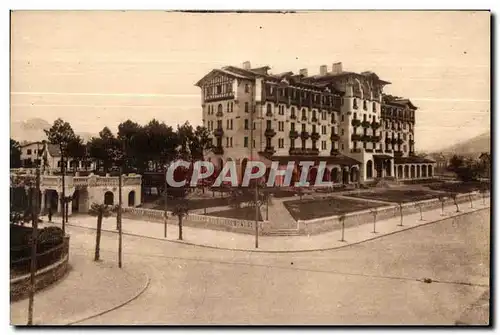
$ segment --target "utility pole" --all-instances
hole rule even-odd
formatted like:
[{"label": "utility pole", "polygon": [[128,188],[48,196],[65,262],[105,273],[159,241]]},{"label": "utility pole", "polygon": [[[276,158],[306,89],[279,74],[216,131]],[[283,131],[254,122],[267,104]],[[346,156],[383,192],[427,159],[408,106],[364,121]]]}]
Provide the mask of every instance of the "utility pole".
[{"label": "utility pole", "polygon": [[118,180],[119,184],[119,199],[118,206],[117,221],[119,237],[118,250],[118,264],[120,269],[122,266],[122,174],[123,172],[122,163],[120,163],[119,172],[119,176]]},{"label": "utility pole", "polygon": [[[258,248],[258,230],[259,232],[258,223],[259,212],[258,199],[258,183],[259,182],[255,181],[255,248]],[[250,112],[250,124],[251,128],[250,133],[250,159],[254,159],[253,155],[254,147],[254,123],[255,103],[252,103],[252,106]]]},{"label": "utility pole", "polygon": [[62,224],[63,236],[65,236],[65,169],[64,154],[63,145],[60,145],[61,155],[61,165],[62,185],[62,191],[60,199],[61,203]]},{"label": "utility pole", "polygon": [[39,165],[36,168],[36,184],[35,191],[32,197],[33,198],[32,207],[32,240],[30,272],[30,290],[29,295],[28,318],[28,325],[33,325],[33,320],[34,298],[35,293],[36,289],[36,284],[35,277],[37,265],[36,264],[37,247],[38,229],[38,212],[39,208],[40,180],[40,170]]},{"label": "utility pole", "polygon": [[167,188],[168,190],[167,171],[168,167],[165,171],[165,181],[164,200],[164,238],[167,238],[167,232],[168,214],[168,209],[167,205],[168,197]]}]

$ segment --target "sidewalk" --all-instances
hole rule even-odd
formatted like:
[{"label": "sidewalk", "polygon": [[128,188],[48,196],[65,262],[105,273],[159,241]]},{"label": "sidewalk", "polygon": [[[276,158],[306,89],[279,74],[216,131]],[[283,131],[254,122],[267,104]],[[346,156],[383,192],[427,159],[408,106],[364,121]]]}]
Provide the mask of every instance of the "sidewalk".
[{"label": "sidewalk", "polygon": [[[222,231],[189,227],[183,226],[183,241],[178,241],[178,227],[176,222],[169,221],[166,240],[164,236],[164,225],[160,223],[127,219],[123,219],[123,233],[131,235],[159,239],[174,242],[223,249],[263,252],[294,252],[333,249],[377,238],[389,234],[427,224],[444,219],[490,207],[489,197],[484,206],[482,199],[474,201],[472,210],[469,203],[465,202],[460,205],[461,212],[457,213],[455,205],[445,206],[445,215],[441,216],[441,208],[431,210],[423,212],[424,221],[420,221],[420,213],[404,216],[403,227],[399,226],[400,222],[399,216],[376,222],[376,233],[373,233],[373,222],[367,222],[366,224],[346,229],[344,233],[345,241],[341,242],[341,230],[310,236],[259,236],[259,249],[255,249],[255,236]],[[88,216],[79,216],[70,219],[70,225],[93,229],[96,229],[96,218]],[[116,218],[111,217],[103,220],[103,229],[109,231],[116,232]]]},{"label": "sidewalk", "polygon": [[[70,246],[69,269],[67,274],[57,282],[46,288],[36,293],[34,303],[34,325],[65,325],[78,322],[117,308],[134,299],[144,291],[149,283],[149,277],[140,269],[123,268],[119,269],[114,259],[97,262],[93,262],[91,253],[84,254],[72,250]],[[23,299],[10,304],[11,325],[27,325],[28,299]]]}]

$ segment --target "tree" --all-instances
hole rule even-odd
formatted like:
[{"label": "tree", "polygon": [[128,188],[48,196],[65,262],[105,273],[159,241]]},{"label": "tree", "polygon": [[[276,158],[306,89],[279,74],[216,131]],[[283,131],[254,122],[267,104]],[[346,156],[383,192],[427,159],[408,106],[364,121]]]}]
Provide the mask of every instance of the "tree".
[{"label": "tree", "polygon": [[172,213],[173,216],[178,216],[179,233],[178,240],[183,240],[182,228],[183,228],[182,222],[184,217],[188,215],[188,207],[186,201],[183,202],[176,205]]},{"label": "tree", "polygon": [[19,142],[11,138],[10,141],[10,168],[20,168],[21,166],[21,148]]},{"label": "tree", "polygon": [[422,210],[423,208],[422,203],[417,202],[416,205],[416,206],[419,210],[420,214],[420,221],[423,221],[423,214]]},{"label": "tree", "polygon": [[124,167],[126,171],[134,169],[143,172],[146,166],[144,158],[144,151],[145,147],[144,145],[147,141],[143,127],[137,123],[130,120],[128,120],[118,125],[118,130],[117,137],[121,142],[125,143],[125,154],[128,158]]},{"label": "tree", "polygon": [[346,217],[344,213],[340,215],[339,214],[338,220],[340,221],[341,225],[341,233],[342,233],[340,242],[345,242],[344,236],[345,226],[345,219]]},{"label": "tree", "polygon": [[448,167],[448,171],[454,172],[461,181],[472,181],[477,180],[481,172],[481,166],[480,162],[469,158],[466,158],[462,156],[454,155],[450,160]]},{"label": "tree", "polygon": [[[80,162],[85,160],[86,153],[86,147],[83,143],[83,140],[78,136],[76,136],[68,142],[67,149],[67,154],[68,158],[73,158],[76,162]],[[77,165],[75,163],[73,166],[73,171],[76,172]]]},{"label": "tree", "polygon": [[400,215],[400,222],[399,226],[403,226],[403,205],[404,203],[400,201],[399,203],[398,201],[398,207]]},{"label": "tree", "polygon": [[89,211],[89,214],[97,217],[97,224],[96,239],[95,252],[94,261],[99,261],[100,257],[100,244],[103,218],[109,217],[114,209],[109,205],[93,203]]},{"label": "tree", "polygon": [[456,207],[456,212],[460,212],[460,210],[457,197],[458,195],[458,193],[454,192],[450,192],[449,196],[450,196],[451,200],[452,198]]},{"label": "tree", "polygon": [[65,163],[64,159],[67,154],[67,148],[69,143],[75,140],[75,134],[70,124],[64,121],[60,118],[56,119],[51,128],[47,130],[44,130],[47,136],[49,143],[54,144],[59,146],[61,157],[61,165],[62,187],[61,207],[62,209],[62,229],[65,234],[65,215],[64,203],[62,202],[65,197]]},{"label": "tree", "polygon": [[373,224],[373,233],[376,233],[376,222],[377,218],[378,210],[377,208],[372,208],[374,209],[370,209],[370,211],[372,214],[374,219]]},{"label": "tree", "polygon": [[491,168],[491,154],[488,152],[483,152],[479,157],[481,172],[489,179],[491,178],[490,174]]},{"label": "tree", "polygon": [[441,203],[442,210],[441,214],[442,216],[446,215],[444,213],[444,205],[447,199],[444,195],[440,195],[438,198]]}]

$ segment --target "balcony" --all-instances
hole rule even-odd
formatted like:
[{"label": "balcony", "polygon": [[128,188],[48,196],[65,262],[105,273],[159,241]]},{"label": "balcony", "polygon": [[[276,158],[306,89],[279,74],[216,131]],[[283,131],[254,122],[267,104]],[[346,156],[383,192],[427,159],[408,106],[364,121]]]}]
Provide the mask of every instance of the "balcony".
[{"label": "balcony", "polygon": [[380,128],[381,124],[377,122],[373,122],[372,121],[371,126],[373,129],[377,129]]},{"label": "balcony", "polygon": [[394,151],[391,149],[385,149],[385,152],[387,153],[391,153]]},{"label": "balcony", "polygon": [[274,137],[276,135],[276,131],[273,129],[266,129],[264,135],[267,137]]},{"label": "balcony", "polygon": [[234,92],[225,92],[227,93],[223,93],[208,95],[205,98],[205,102],[211,102],[223,100],[233,100],[235,96],[234,97]]},{"label": "balcony", "polygon": [[299,137],[299,135],[297,131],[296,130],[292,130],[289,132],[289,136],[291,139],[295,139]]},{"label": "balcony", "polygon": [[398,145],[402,145],[404,141],[402,139],[398,139],[397,142]]},{"label": "balcony", "polygon": [[372,137],[368,135],[364,135],[361,137],[361,141],[366,142],[371,142],[372,138]]},{"label": "balcony", "polygon": [[302,131],[300,135],[301,138],[304,139],[308,139],[310,136],[308,132],[306,131]]},{"label": "balcony", "polygon": [[353,127],[357,127],[361,125],[361,121],[357,119],[353,119],[351,123],[351,124]]},{"label": "balcony", "polygon": [[351,140],[354,141],[361,141],[362,139],[362,135],[356,134],[352,134],[351,136]]},{"label": "balcony", "polygon": [[338,155],[340,153],[338,149],[331,149],[330,154],[331,155]]},{"label": "balcony", "polygon": [[394,151],[394,156],[397,157],[401,157],[403,156],[403,152],[398,150],[399,151]]},{"label": "balcony", "polygon": [[265,115],[267,116],[265,117],[272,117],[273,115],[272,111],[267,111]]},{"label": "balcony", "polygon": [[334,133],[332,133],[330,137],[331,140],[333,141],[337,141],[341,138],[340,137],[338,134]]},{"label": "balcony", "polygon": [[313,116],[311,120],[311,122],[315,123],[318,122],[318,118],[315,116]]},{"label": "balcony", "polygon": [[301,120],[303,121],[307,121],[307,116],[302,116]]},{"label": "balcony", "polygon": [[222,137],[224,134],[224,132],[222,128],[216,128],[213,132],[214,136],[217,137]]},{"label": "balcony", "polygon": [[361,124],[362,127],[365,128],[369,128],[371,125],[372,124],[368,121],[363,121]]},{"label": "balcony", "polygon": [[409,140],[409,144],[412,145],[414,145],[414,140]]},{"label": "balcony", "polygon": [[317,132],[313,132],[311,135],[311,139],[314,141],[316,141],[320,139],[320,134]]},{"label": "balcony", "polygon": [[383,151],[380,147],[380,149],[376,149],[375,152],[378,153],[383,153]]},{"label": "balcony", "polygon": [[222,111],[218,111],[216,114],[216,117],[222,117],[223,116],[223,112]]},{"label": "balcony", "polygon": [[303,156],[303,155],[310,156],[318,155],[319,153],[319,149],[315,148],[292,148],[288,151],[290,155],[294,155]]},{"label": "balcony", "polygon": [[380,136],[372,136],[371,139],[372,142],[380,142],[381,138]]},{"label": "balcony", "polygon": [[218,147],[213,147],[213,149],[212,150],[215,155],[223,155],[224,151],[223,147],[221,146],[216,146]]},{"label": "balcony", "polygon": [[295,114],[291,114],[290,116],[290,120],[291,119],[295,120],[297,118]]},{"label": "balcony", "polygon": [[355,149],[351,149],[350,152],[353,153],[361,153],[361,149],[359,148],[353,148]]},{"label": "balcony", "polygon": [[398,141],[397,140],[396,138],[392,138],[391,142],[389,142],[393,145],[396,145]]},{"label": "balcony", "polygon": [[267,146],[264,151],[266,154],[273,155],[276,151],[274,147],[275,146]]}]

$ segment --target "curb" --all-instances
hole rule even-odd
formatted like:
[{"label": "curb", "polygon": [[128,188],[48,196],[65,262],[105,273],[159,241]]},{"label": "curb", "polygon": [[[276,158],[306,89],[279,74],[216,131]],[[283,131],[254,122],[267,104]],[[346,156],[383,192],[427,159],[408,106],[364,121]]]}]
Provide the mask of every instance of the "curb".
[{"label": "curb", "polygon": [[[468,212],[450,216],[433,221],[431,221],[414,226],[409,226],[395,231],[380,235],[360,241],[334,247],[311,249],[283,250],[266,250],[244,249],[230,248],[220,247],[175,240],[168,240],[164,238],[160,238],[124,232],[121,234],[125,235],[161,241],[181,244],[212,249],[220,250],[244,252],[263,253],[301,253],[308,252],[329,251],[348,247],[377,239],[405,231],[435,223],[441,222],[445,220],[469,214],[488,209],[491,210],[490,206],[485,208],[481,208]],[[81,226],[67,223],[66,225],[85,229],[96,230],[96,228]],[[116,233],[116,230],[102,229],[102,231]]]},{"label": "curb", "polygon": [[105,314],[118,309],[124,306],[133,301],[139,297],[146,291],[149,286],[150,282],[150,278],[147,273],[143,273],[146,277],[146,281],[145,285],[141,288],[139,290],[136,294],[124,302],[100,312],[96,314],[91,315],[65,324],[66,326],[70,325],[74,325],[91,319],[97,317],[101,316]]}]

